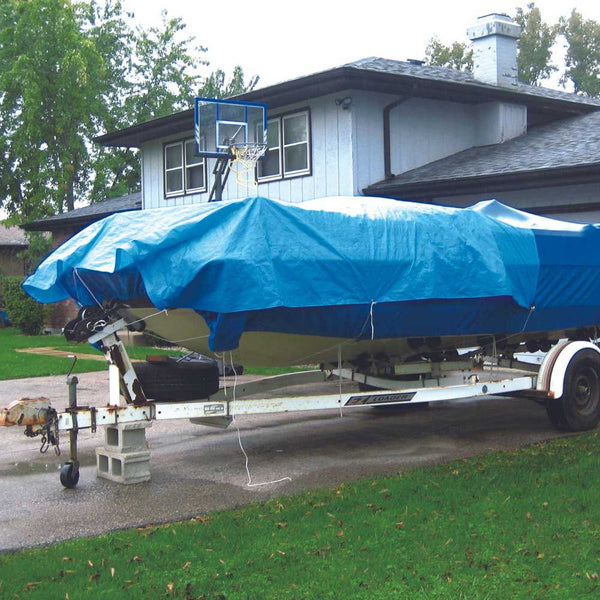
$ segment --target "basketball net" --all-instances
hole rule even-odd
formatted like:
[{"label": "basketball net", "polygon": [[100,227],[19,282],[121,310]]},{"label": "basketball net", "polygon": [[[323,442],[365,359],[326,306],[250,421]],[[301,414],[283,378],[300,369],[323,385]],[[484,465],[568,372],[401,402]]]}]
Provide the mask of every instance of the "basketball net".
[{"label": "basketball net", "polygon": [[[258,185],[256,174],[256,166],[259,159],[263,156],[267,149],[267,144],[254,143],[233,144],[230,148],[231,159],[229,163],[229,168],[236,173],[236,180],[239,185],[248,188]],[[248,181],[248,173],[252,176],[250,184]]]}]

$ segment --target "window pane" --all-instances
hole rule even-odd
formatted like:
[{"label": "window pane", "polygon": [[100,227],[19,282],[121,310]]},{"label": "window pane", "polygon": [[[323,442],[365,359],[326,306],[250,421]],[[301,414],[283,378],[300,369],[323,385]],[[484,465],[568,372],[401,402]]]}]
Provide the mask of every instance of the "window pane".
[{"label": "window pane", "polygon": [[279,149],[267,151],[265,158],[260,160],[258,163],[259,177],[268,177],[273,176],[280,175],[279,154]]},{"label": "window pane", "polygon": [[295,171],[300,171],[308,169],[308,151],[307,153],[308,146],[305,144],[298,145],[285,148],[284,153],[284,163],[285,165],[284,170],[286,174]]},{"label": "window pane", "polygon": [[166,190],[167,194],[169,193],[181,191],[183,190],[182,174],[182,170],[178,170],[170,171],[166,173]]},{"label": "window pane", "polygon": [[188,141],[185,143],[186,161],[186,165],[189,165],[201,163],[203,160],[203,156],[196,156],[196,145],[194,141]]},{"label": "window pane", "polygon": [[268,123],[267,134],[267,143],[269,148],[275,148],[280,145],[279,138],[279,121],[272,121]]},{"label": "window pane", "polygon": [[175,145],[165,147],[165,167],[168,169],[174,168],[182,166],[182,158],[181,153],[182,147],[180,143]]},{"label": "window pane", "polygon": [[204,188],[204,169],[202,165],[194,167],[186,168],[187,177],[186,186],[187,190],[198,189]]},{"label": "window pane", "polygon": [[284,144],[286,145],[299,142],[308,141],[308,131],[307,114],[302,114],[284,118]]}]

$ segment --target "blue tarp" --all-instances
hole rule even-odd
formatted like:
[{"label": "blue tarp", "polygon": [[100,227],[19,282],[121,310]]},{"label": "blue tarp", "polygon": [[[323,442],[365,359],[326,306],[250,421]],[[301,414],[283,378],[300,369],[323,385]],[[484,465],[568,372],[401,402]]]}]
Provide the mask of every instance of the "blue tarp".
[{"label": "blue tarp", "polygon": [[[210,347],[217,352],[235,348],[243,331],[269,330],[353,338],[457,335],[558,329],[592,325],[600,322],[600,228],[595,225],[576,225],[529,215],[490,201],[459,209],[375,198],[337,197],[294,204],[258,197],[237,201],[147,210],[113,215],[86,228],[53,252],[23,284],[24,290],[40,302],[54,302],[72,297],[84,305],[111,299],[124,301],[146,297],[157,308],[190,308],[201,312],[211,329]],[[375,331],[365,325],[372,312]]]}]

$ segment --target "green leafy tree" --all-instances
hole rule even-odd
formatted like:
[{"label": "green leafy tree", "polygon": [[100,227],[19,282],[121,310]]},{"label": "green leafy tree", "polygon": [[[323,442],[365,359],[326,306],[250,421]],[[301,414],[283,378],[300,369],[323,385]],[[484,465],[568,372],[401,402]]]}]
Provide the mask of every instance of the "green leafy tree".
[{"label": "green leafy tree", "polygon": [[[558,68],[551,64],[552,46],[556,40],[559,29],[557,25],[551,26],[543,21],[541,13],[534,3],[529,3],[526,10],[516,8],[515,20],[521,27],[522,31],[518,43],[518,53],[517,57],[519,80],[534,85],[539,85],[541,81],[548,78]],[[473,54],[469,44],[456,42],[449,46],[444,45],[436,38],[432,38],[426,48],[426,62],[432,65],[449,67],[460,70],[473,71]]]},{"label": "green leafy tree", "polygon": [[548,78],[559,69],[551,63],[552,48],[557,38],[558,26],[550,26],[543,21],[540,9],[533,3],[529,3],[525,12],[521,7],[516,9],[515,21],[521,26],[521,35],[518,41],[518,53],[517,60],[519,81],[533,85],[539,85],[541,81]]},{"label": "green leafy tree", "polygon": [[203,83],[200,89],[200,95],[209,98],[225,98],[241,94],[254,89],[259,80],[259,76],[254,76],[247,83],[245,80],[245,75],[241,66],[235,66],[231,79],[227,82],[225,72],[221,70],[214,71]]},{"label": "green leafy tree", "polygon": [[467,43],[454,42],[451,46],[447,46],[441,43],[439,39],[434,37],[430,39],[425,51],[426,59],[426,63],[433,66],[447,67],[463,71],[473,71],[473,51],[469,47]]},{"label": "green leafy tree", "polygon": [[140,174],[139,155],[135,150],[100,148],[92,139],[101,133],[125,127],[189,107],[196,94],[222,96],[243,92],[255,86],[257,77],[245,84],[243,70],[237,66],[229,82],[222,71],[216,71],[204,79],[201,73],[209,64],[198,57],[207,51],[196,44],[193,37],[186,37],[182,20],[164,15],[161,25],[145,30],[131,27],[131,15],[124,13],[119,0],[90,0],[74,3],[67,0],[1,0],[0,5],[0,206],[6,209],[14,222],[22,222],[73,209],[76,199],[100,200],[139,189]]},{"label": "green leafy tree", "polygon": [[102,96],[103,66],[101,57],[94,46],[82,33],[74,9],[60,0],[4,0],[0,14],[0,105],[0,182],[0,199],[10,213],[18,213],[25,220],[73,208],[75,199],[84,189],[90,166],[86,143],[96,129],[92,116],[98,97]]},{"label": "green leafy tree", "polygon": [[29,335],[39,335],[42,330],[44,322],[44,307],[25,293],[21,287],[22,277],[1,277],[0,282],[4,307],[7,313],[9,321],[23,333]]},{"label": "green leafy tree", "polygon": [[565,37],[566,45],[565,70],[561,80],[562,84],[572,83],[575,93],[583,93],[595,97],[600,96],[600,24],[595,21],[583,18],[579,12],[573,10],[568,18],[562,17],[560,21],[560,34]]}]

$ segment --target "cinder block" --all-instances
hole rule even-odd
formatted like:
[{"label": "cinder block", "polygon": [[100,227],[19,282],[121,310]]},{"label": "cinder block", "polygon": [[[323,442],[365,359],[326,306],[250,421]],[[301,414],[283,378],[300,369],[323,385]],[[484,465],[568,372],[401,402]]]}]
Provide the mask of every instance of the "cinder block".
[{"label": "cinder block", "polygon": [[152,422],[137,422],[109,425],[105,427],[105,447],[108,451],[121,453],[138,452],[147,450],[148,446],[146,441],[145,432],[146,428],[152,425]]},{"label": "cinder block", "polygon": [[97,476],[119,483],[126,484],[130,484],[144,482],[150,480],[150,470],[149,466],[150,450],[122,453],[110,450],[104,447],[96,448],[97,468]]}]

